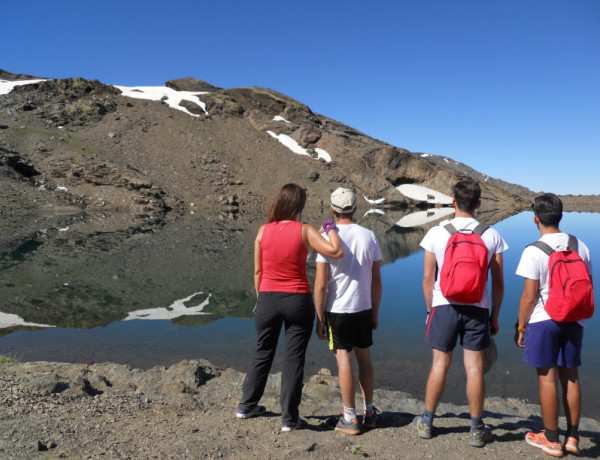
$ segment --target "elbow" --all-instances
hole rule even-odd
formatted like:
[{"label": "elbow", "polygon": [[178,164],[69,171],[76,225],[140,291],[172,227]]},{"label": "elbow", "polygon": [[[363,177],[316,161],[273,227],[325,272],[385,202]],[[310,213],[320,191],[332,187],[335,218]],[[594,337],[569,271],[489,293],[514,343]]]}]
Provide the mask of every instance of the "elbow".
[{"label": "elbow", "polygon": [[325,284],[321,284],[315,283],[314,292],[316,304],[322,303],[316,300],[322,300],[326,298],[327,294],[327,287]]},{"label": "elbow", "polygon": [[320,251],[321,254],[327,258],[332,259],[338,259],[344,256],[344,254],[342,249],[341,247],[339,248],[330,250],[325,252],[326,251]]},{"label": "elbow", "polygon": [[343,248],[342,250],[341,246],[334,251],[333,255],[332,255],[329,257],[337,259],[343,257],[344,255]]}]

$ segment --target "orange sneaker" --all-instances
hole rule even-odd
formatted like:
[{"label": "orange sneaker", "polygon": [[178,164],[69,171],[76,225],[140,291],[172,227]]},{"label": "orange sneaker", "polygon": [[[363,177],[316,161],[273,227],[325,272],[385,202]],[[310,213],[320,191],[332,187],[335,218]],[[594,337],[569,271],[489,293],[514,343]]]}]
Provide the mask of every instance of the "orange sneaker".
[{"label": "orange sneaker", "polygon": [[579,440],[574,437],[571,436],[567,437],[564,444],[565,450],[571,454],[577,455],[580,453],[579,446]]},{"label": "orange sneaker", "polygon": [[562,457],[563,455],[562,444],[559,442],[549,442],[545,435],[545,430],[541,430],[541,432],[537,433],[532,432],[528,432],[525,437],[526,442],[530,445],[541,449],[545,453],[551,456],[558,457]]}]

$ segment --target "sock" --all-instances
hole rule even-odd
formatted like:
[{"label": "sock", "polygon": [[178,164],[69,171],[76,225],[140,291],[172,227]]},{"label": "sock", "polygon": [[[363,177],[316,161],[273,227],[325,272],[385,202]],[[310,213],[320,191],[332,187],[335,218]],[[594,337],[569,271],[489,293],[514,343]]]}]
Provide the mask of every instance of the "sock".
[{"label": "sock", "polygon": [[343,406],[344,418],[346,422],[350,422],[354,419],[356,419],[356,415],[355,408],[349,408],[345,406]]},{"label": "sock", "polygon": [[374,413],[374,405],[372,401],[370,402],[365,403],[364,408],[364,410],[365,412]]},{"label": "sock", "polygon": [[545,433],[546,439],[550,442],[559,442],[558,431],[559,430],[550,430],[546,428],[545,429]]},{"label": "sock", "polygon": [[567,424],[566,438],[567,437],[573,437],[577,439],[579,439],[578,428],[578,423],[577,425],[573,425]]},{"label": "sock", "polygon": [[484,425],[483,421],[481,417],[471,417],[471,427],[474,428],[480,427]]},{"label": "sock", "polygon": [[433,422],[434,414],[433,412],[426,410],[423,412],[422,419],[423,422],[431,424]]}]

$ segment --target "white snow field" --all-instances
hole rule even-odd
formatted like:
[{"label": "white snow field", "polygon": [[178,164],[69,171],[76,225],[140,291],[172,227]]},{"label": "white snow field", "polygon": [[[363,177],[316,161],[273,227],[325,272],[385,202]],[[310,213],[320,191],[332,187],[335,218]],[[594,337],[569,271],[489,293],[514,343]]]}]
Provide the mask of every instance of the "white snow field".
[{"label": "white snow field", "polygon": [[185,303],[192,299],[195,295],[203,294],[203,292],[197,292],[183,299],[174,301],[169,307],[164,307],[145,309],[129,312],[128,316],[123,321],[139,319],[150,320],[168,320],[182,316],[191,315],[199,315],[210,314],[203,311],[204,307],[209,304],[210,294],[197,306],[190,307],[186,307]]},{"label": "white snow field", "polygon": [[449,196],[435,190],[425,187],[413,184],[403,184],[397,187],[396,187],[402,194],[411,199],[419,201],[424,201],[431,204],[439,204],[448,205],[452,204],[452,197]]}]

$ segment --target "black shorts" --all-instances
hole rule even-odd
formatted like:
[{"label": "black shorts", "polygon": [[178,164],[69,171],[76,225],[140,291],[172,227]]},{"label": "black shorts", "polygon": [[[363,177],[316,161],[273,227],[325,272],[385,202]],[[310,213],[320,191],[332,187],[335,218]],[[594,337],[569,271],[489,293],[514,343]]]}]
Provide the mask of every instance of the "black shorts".
[{"label": "black shorts", "polygon": [[351,352],[354,347],[363,348],[368,348],[373,344],[372,337],[372,310],[368,309],[357,313],[334,313],[326,312],[326,327],[330,350],[341,349]]}]

